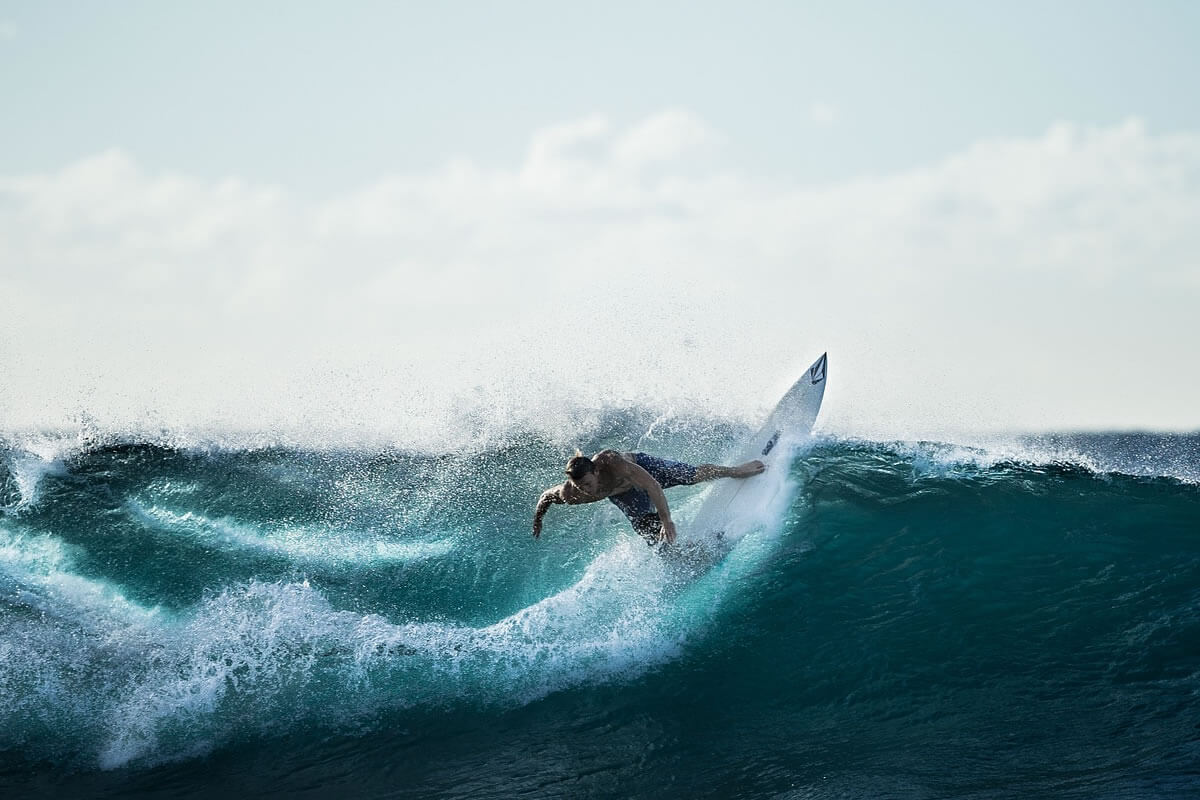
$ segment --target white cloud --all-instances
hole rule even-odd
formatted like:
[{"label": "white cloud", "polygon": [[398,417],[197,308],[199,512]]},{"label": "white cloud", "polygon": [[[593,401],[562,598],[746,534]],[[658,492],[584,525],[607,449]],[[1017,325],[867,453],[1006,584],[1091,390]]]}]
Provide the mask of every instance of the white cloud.
[{"label": "white cloud", "polygon": [[461,159],[432,174],[394,176],[319,203],[301,204],[277,188],[148,172],[119,150],[103,153],[48,174],[0,178],[0,367],[8,377],[0,394],[0,416],[15,422],[57,422],[86,406],[95,416],[170,423],[209,420],[257,427],[276,422],[354,424],[397,431],[431,427],[413,409],[479,385],[537,421],[552,417],[557,400],[686,398],[719,413],[757,408],[823,349],[831,350],[829,423],[842,430],[908,433],[957,427],[1196,426],[1200,379],[1186,368],[1200,334],[1194,311],[1200,292],[1200,134],[1151,135],[1138,121],[1097,129],[1057,124],[1040,138],[987,140],[925,168],[828,187],[792,185],[697,165],[719,137],[691,114],[675,110],[620,131],[599,115],[536,133],[523,165],[491,170]]},{"label": "white cloud", "polygon": [[653,116],[620,135],[615,141],[612,149],[614,160],[625,167],[638,168],[657,162],[667,162],[702,153],[712,148],[719,142],[720,138],[709,126],[696,116],[684,110],[671,110]]},{"label": "white cloud", "polygon": [[597,155],[597,149],[607,138],[612,126],[604,115],[595,114],[580,120],[549,126],[534,134],[528,152],[522,175],[527,185],[534,187],[559,185],[570,180],[578,174],[576,167],[581,167]]},{"label": "white cloud", "polygon": [[815,123],[822,126],[827,126],[833,124],[837,118],[837,112],[835,108],[824,102],[819,101],[813,103],[809,109],[809,115],[811,120]]}]

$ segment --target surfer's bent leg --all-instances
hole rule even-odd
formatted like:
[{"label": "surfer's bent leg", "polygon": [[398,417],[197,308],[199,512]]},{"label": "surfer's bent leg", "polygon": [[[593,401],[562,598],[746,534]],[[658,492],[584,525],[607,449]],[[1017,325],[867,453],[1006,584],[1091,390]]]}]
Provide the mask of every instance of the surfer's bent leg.
[{"label": "surfer's bent leg", "polygon": [[661,536],[662,530],[661,521],[648,493],[640,488],[634,487],[622,493],[610,496],[609,500],[625,514],[635,531],[650,545],[656,544]]},{"label": "surfer's bent leg", "polygon": [[629,517],[630,521],[635,532],[644,539],[648,546],[653,546],[659,543],[662,538],[662,524],[660,518],[655,514],[635,517]]},{"label": "surfer's bent leg", "polygon": [[673,461],[642,453],[635,453],[635,462],[654,478],[664,489],[681,485],[689,485],[699,482],[697,478],[697,467],[683,462]]},{"label": "surfer's bent leg", "polygon": [[720,478],[746,478],[763,472],[765,468],[761,461],[752,461],[732,467],[706,463],[696,466],[682,462],[673,461],[642,453],[635,453],[635,461],[641,466],[664,488],[681,485],[691,485]]},{"label": "surfer's bent leg", "polygon": [[695,469],[695,479],[692,483],[697,483],[720,478],[744,478],[759,474],[764,471],[765,467],[761,461],[755,460],[733,467],[710,464],[700,464]]}]

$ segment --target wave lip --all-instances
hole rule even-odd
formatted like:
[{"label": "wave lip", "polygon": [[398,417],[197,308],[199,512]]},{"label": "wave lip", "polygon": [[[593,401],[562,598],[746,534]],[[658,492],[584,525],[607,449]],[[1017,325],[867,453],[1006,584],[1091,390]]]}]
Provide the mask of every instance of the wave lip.
[{"label": "wave lip", "polygon": [[856,437],[828,436],[818,439],[828,447],[844,448],[846,452],[877,453],[885,460],[894,459],[930,476],[981,474],[994,469],[1076,469],[1099,475],[1109,474],[1133,477],[1170,478],[1189,484],[1200,483],[1200,434],[1174,435],[1135,433],[1108,434],[1045,434],[1002,437],[990,436],[951,442],[860,439]]}]

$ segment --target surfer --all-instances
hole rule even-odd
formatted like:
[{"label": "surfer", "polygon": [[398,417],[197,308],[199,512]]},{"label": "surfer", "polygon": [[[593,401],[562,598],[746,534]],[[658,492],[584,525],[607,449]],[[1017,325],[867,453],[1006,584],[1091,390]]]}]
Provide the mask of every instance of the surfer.
[{"label": "surfer", "polygon": [[690,485],[718,478],[746,478],[764,472],[764,463],[756,460],[734,467],[706,464],[694,465],[663,459],[643,453],[621,453],[611,450],[602,450],[590,459],[578,451],[568,460],[565,471],[568,477],[564,483],[546,490],[538,501],[533,522],[533,537],[539,538],[544,516],[551,504],[584,504],[609,499],[628,517],[635,531],[652,546],[662,540],[671,543],[675,541],[676,531],[663,489],[681,485]]}]

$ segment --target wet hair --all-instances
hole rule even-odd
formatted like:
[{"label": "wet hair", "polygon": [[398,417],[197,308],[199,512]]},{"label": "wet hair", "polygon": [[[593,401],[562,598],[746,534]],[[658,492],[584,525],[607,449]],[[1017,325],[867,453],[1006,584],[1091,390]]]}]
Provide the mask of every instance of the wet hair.
[{"label": "wet hair", "polygon": [[595,471],[595,466],[593,462],[580,451],[576,448],[575,455],[568,460],[565,471],[569,478],[573,480],[577,480],[589,473]]}]

